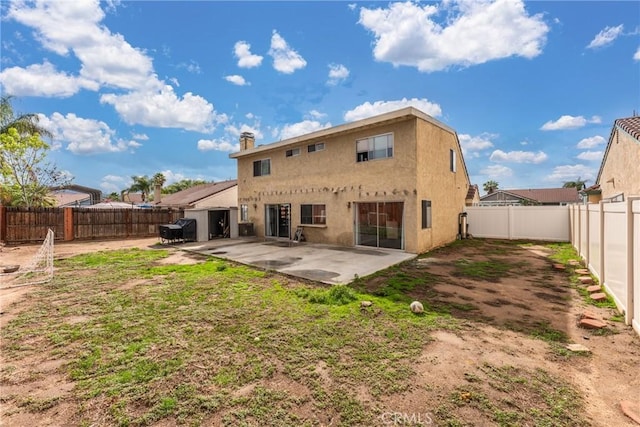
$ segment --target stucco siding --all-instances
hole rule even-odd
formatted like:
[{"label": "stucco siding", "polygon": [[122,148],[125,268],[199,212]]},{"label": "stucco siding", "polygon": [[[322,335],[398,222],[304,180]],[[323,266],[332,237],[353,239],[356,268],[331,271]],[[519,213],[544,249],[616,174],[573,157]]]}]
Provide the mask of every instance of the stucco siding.
[{"label": "stucco siding", "polygon": [[[463,210],[469,183],[455,134],[415,116],[407,116],[396,120],[366,126],[319,138],[302,140],[296,143],[259,151],[238,156],[238,204],[248,206],[248,221],[252,222],[257,236],[265,237],[265,206],[272,204],[291,204],[291,236],[301,224],[301,204],[326,205],[326,225],[302,226],[307,241],[352,246],[356,243],[355,228],[357,204],[368,202],[403,203],[403,227],[404,249],[409,252],[418,253],[454,240],[457,233],[457,215]],[[357,162],[356,140],[384,134],[393,134],[393,157]],[[424,198],[433,201],[433,228],[421,230],[421,202]],[[270,161],[270,175],[253,177],[253,162],[266,159]],[[456,150],[457,173],[449,172],[449,149]],[[324,150],[308,153],[307,145],[324,143]],[[299,155],[286,157],[286,151],[300,148]]]},{"label": "stucco siding", "polygon": [[[428,229],[421,229],[421,211],[417,212],[415,229],[417,230],[417,252],[423,252],[432,248],[440,246],[455,240],[458,233],[458,214],[464,211],[466,194],[470,185],[456,135],[452,132],[432,125],[426,122],[418,120],[416,155],[418,168],[417,173],[417,205],[420,211],[422,200],[430,200],[432,204],[432,227]],[[451,171],[450,156],[450,149],[455,153],[455,172]]]},{"label": "stucco siding", "polygon": [[640,195],[640,152],[640,142],[633,138],[629,134],[616,128],[605,159],[599,181],[603,199],[609,198],[624,193],[625,197],[636,195]]}]

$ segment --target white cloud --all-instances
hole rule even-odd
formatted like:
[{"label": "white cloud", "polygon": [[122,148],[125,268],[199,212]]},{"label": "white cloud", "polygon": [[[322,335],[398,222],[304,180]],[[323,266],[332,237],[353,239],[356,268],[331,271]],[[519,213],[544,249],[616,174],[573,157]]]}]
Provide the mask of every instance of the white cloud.
[{"label": "white cloud", "polygon": [[243,76],[237,75],[229,75],[224,77],[225,80],[234,84],[240,86],[250,85],[250,83],[245,80]]},{"label": "white cloud", "polygon": [[253,54],[250,51],[251,45],[244,41],[237,41],[234,46],[234,54],[238,60],[237,67],[246,68],[251,68],[260,66],[262,62],[263,58],[262,56]]},{"label": "white cloud", "polygon": [[186,69],[189,73],[196,74],[200,74],[203,72],[202,71],[200,66],[196,61],[192,60],[187,63],[181,63],[176,67]]},{"label": "white cloud", "polygon": [[337,85],[347,79],[350,73],[350,72],[344,65],[340,64],[329,64],[329,71],[327,84],[331,86]]},{"label": "white cloud", "polygon": [[639,46],[633,57],[634,60],[636,61],[640,61],[640,48]]},{"label": "white cloud", "polygon": [[232,152],[240,151],[240,147],[239,143],[231,143],[225,140],[216,140],[218,139],[208,140],[202,139],[198,141],[197,146],[198,150],[203,151],[209,151],[216,150],[214,151]]},{"label": "white cloud", "polygon": [[582,152],[576,157],[581,160],[593,161],[597,160],[597,161],[601,160],[603,155],[603,151],[584,151],[586,152]]},{"label": "white cloud", "polygon": [[490,139],[497,137],[497,135],[489,134],[484,134],[477,136],[473,136],[466,134],[459,134],[458,136],[464,155],[470,155],[473,157],[478,157],[478,152],[492,147],[494,146]]},{"label": "white cloud", "polygon": [[284,140],[298,136],[308,134],[312,132],[328,128],[332,126],[330,122],[322,123],[318,121],[312,120],[304,120],[304,121],[292,124],[288,124],[283,127],[278,133],[280,140]]},{"label": "white cloud", "polygon": [[309,112],[309,116],[314,119],[322,119],[326,117],[328,115],[320,112],[316,110],[312,110],[310,111]]},{"label": "white cloud", "polygon": [[607,45],[613,43],[617,37],[621,35],[623,31],[623,26],[622,24],[615,27],[606,27],[597,34],[587,47],[590,49],[602,47]]},{"label": "white cloud", "polygon": [[353,11],[354,10],[357,8],[357,4],[355,3],[351,3],[347,5],[349,9]]},{"label": "white cloud", "polygon": [[260,128],[261,125],[259,120],[257,118],[252,125],[246,124],[236,125],[238,124],[230,124],[225,127],[225,132],[237,139],[238,139],[243,132],[249,132],[253,133],[256,141],[265,138]]},{"label": "white cloud", "polygon": [[479,171],[480,173],[491,178],[509,177],[513,175],[513,170],[508,167],[501,165],[491,165]]},{"label": "white cloud", "polygon": [[133,139],[140,140],[149,140],[149,137],[145,134],[133,134],[132,137]]},{"label": "white cloud", "polygon": [[169,185],[173,183],[181,181],[187,178],[186,177],[186,176],[181,173],[174,172],[170,170],[164,170],[160,172],[164,175],[164,176],[166,180],[165,185]]},{"label": "white cloud", "polygon": [[578,142],[576,146],[577,148],[582,149],[589,149],[605,143],[607,141],[602,136],[596,135],[596,136],[585,138]]},{"label": "white cloud", "polygon": [[100,103],[112,104],[125,122],[131,125],[140,124],[151,127],[170,128],[180,128],[202,132],[210,132],[216,124],[226,121],[226,116],[216,114],[214,107],[203,98],[188,92],[181,98],[176,95],[171,86],[166,85],[162,90],[146,92],[132,92],[123,95],[109,94],[101,95]]},{"label": "white cloud", "polygon": [[377,101],[373,103],[366,102],[348,111],[344,115],[344,120],[348,122],[358,120],[411,106],[431,116],[437,117],[441,115],[442,113],[440,106],[427,100],[426,98],[419,99],[415,98],[409,99],[403,98],[402,100],[390,101]]},{"label": "white cloud", "polygon": [[0,72],[0,81],[2,84],[5,92],[17,96],[69,97],[73,95],[83,88],[94,90],[98,90],[98,84],[90,80],[73,76],[63,72],[58,72],[50,62],[45,61],[41,64],[34,64],[25,68],[17,67],[6,68]]},{"label": "white cloud", "polygon": [[[430,72],[443,70],[453,66],[470,66],[513,56],[532,58],[540,55],[549,30],[541,14],[529,16],[522,1],[518,0],[474,1],[459,0],[424,5],[412,2],[394,3],[386,8],[367,9],[361,7],[359,23],[375,35],[374,55],[377,61],[391,62],[395,66],[404,65],[417,67],[421,71]],[[439,23],[436,18],[444,15],[446,19]]]},{"label": "white cloud", "polygon": [[549,121],[544,124],[541,128],[541,130],[549,131],[550,130],[555,130],[574,129],[583,127],[591,122],[596,124],[601,123],[601,118],[597,116],[593,116],[591,119],[587,119],[582,116],[562,115],[558,120],[554,121]]},{"label": "white cloud", "polygon": [[61,141],[67,144],[66,149],[75,154],[92,154],[116,152],[121,152],[136,148],[141,145],[134,141],[125,141],[120,139],[116,139],[116,133],[104,122],[91,119],[86,119],[78,117],[74,114],[70,113],[65,116],[57,112],[48,117],[39,114],[40,121],[40,125],[50,130],[54,135],[54,139]]},{"label": "white cloud", "polygon": [[494,150],[490,157],[490,161],[502,162],[525,163],[529,163],[538,164],[544,162],[548,157],[544,152],[540,151],[536,153],[527,151],[515,151],[505,152],[501,150]]},{"label": "white cloud", "polygon": [[593,168],[580,164],[574,165],[563,165],[555,167],[552,174],[546,177],[546,181],[566,182],[572,180],[581,179],[591,181],[595,179],[595,172]]},{"label": "white cloud", "polygon": [[120,176],[112,175],[106,175],[101,179],[100,187],[103,191],[107,195],[113,192],[119,193],[122,190],[127,187],[126,183],[128,183],[126,179]]},{"label": "white cloud", "polygon": [[296,70],[304,68],[307,64],[306,60],[288,45],[284,38],[281,37],[276,30],[273,30],[270,49],[268,53],[273,59],[273,66],[275,70],[285,74],[290,74],[296,71]]},{"label": "white cloud", "polygon": [[[37,40],[47,49],[62,56],[74,55],[81,62],[78,77],[69,77],[59,72],[46,75],[36,68],[31,70],[32,85],[47,87],[49,78],[66,90],[55,92],[55,96],[67,96],[73,89],[73,78],[81,87],[93,90],[108,88],[117,90],[117,94],[103,94],[100,99],[101,103],[112,104],[125,123],[164,127],[174,127],[200,131],[209,131],[224,118],[214,114],[212,105],[199,96],[187,93],[180,97],[164,81],[159,80],[153,68],[152,58],[143,50],[130,45],[121,34],[113,33],[102,23],[105,15],[98,0],[91,0],[82,2],[59,1],[55,2],[32,2],[18,1],[11,3],[6,16],[34,29]],[[113,2],[105,7],[112,7],[120,3]],[[197,72],[198,66],[192,63],[197,68],[191,68],[191,72]]]}]

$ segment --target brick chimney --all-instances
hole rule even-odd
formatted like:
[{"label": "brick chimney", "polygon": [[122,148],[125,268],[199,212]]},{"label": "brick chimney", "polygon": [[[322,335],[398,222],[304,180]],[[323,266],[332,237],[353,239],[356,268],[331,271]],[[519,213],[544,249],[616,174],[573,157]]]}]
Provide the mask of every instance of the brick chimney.
[{"label": "brick chimney", "polygon": [[161,202],[161,195],[162,185],[156,184],[154,186],[154,203],[158,204],[159,203]]},{"label": "brick chimney", "polygon": [[249,132],[243,132],[240,136],[240,150],[242,151],[246,150],[253,149],[255,145],[255,138],[253,133]]}]

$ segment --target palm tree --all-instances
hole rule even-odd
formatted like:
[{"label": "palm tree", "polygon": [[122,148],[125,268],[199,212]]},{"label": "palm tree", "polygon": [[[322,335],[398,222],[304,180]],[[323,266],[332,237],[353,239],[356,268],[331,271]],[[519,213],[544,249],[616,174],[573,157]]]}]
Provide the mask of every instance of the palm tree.
[{"label": "palm tree", "polygon": [[20,135],[33,135],[37,134],[41,136],[53,137],[52,132],[38,124],[39,118],[37,114],[30,113],[16,116],[11,103],[12,96],[8,95],[0,97],[0,133],[2,134],[7,133],[10,128],[15,128]]},{"label": "palm tree", "polygon": [[483,188],[484,190],[487,194],[491,194],[495,192],[498,188],[499,184],[494,180],[489,180],[483,184]]},{"label": "palm tree", "polygon": [[162,187],[166,181],[166,179],[165,177],[161,172],[154,174],[153,179],[153,183],[154,185]]},{"label": "palm tree", "polygon": [[576,188],[577,191],[580,191],[586,188],[586,180],[581,180],[579,176],[578,179],[574,181],[568,181],[563,184],[563,188]]},{"label": "palm tree", "polygon": [[142,197],[142,201],[144,202],[146,201],[152,187],[152,181],[146,176],[132,176],[133,183],[127,191],[127,193],[134,192],[140,192]]}]

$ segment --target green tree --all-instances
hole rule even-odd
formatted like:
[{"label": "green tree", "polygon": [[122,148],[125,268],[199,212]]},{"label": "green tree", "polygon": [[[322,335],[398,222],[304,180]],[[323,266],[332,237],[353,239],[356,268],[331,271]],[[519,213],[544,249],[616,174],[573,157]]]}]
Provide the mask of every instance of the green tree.
[{"label": "green tree", "polygon": [[133,184],[128,188],[127,193],[136,192],[141,193],[142,200],[144,203],[147,199],[152,187],[152,180],[148,176],[144,175],[145,176],[132,176]]},{"label": "green tree", "polygon": [[14,97],[6,95],[0,98],[0,134],[9,133],[9,128],[14,128],[21,135],[37,135],[48,137],[53,137],[52,133],[38,124],[39,118],[37,114],[24,114],[16,115],[13,108],[11,101]]},{"label": "green tree", "polygon": [[162,194],[172,194],[192,187],[197,185],[206,184],[207,182],[203,180],[199,180],[183,179],[183,180],[173,183],[162,189]]},{"label": "green tree", "polygon": [[113,192],[109,194],[107,198],[112,201],[120,201],[120,196],[117,192]]},{"label": "green tree", "polygon": [[153,179],[153,184],[162,187],[166,181],[166,179],[164,175],[162,173],[158,172],[159,173],[154,174]]},{"label": "green tree", "polygon": [[581,180],[579,176],[578,179],[574,181],[568,181],[563,184],[563,188],[576,188],[577,191],[583,190],[586,186],[586,180]]},{"label": "green tree", "polygon": [[7,131],[0,133],[0,183],[2,187],[2,203],[12,206],[37,207],[53,206],[53,201],[49,194],[49,187],[54,186],[61,186],[70,184],[70,179],[53,165],[46,161],[49,145],[43,141],[37,133],[31,134],[25,131],[21,132],[11,126]]},{"label": "green tree", "polygon": [[489,180],[483,184],[483,188],[484,190],[487,194],[491,194],[498,190],[499,184],[494,180]]}]

